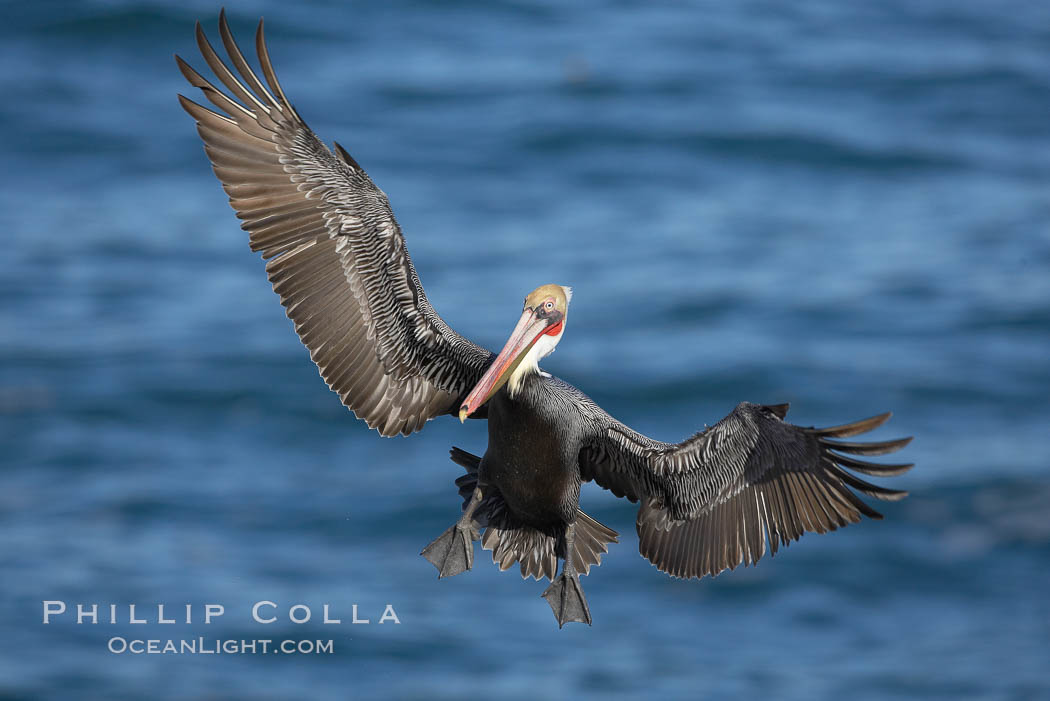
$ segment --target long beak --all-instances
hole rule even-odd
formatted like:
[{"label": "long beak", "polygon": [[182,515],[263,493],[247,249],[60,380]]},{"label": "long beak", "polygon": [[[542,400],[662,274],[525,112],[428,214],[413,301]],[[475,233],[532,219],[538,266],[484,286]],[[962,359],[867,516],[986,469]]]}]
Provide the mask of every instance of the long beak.
[{"label": "long beak", "polygon": [[547,324],[545,320],[537,318],[534,310],[526,308],[523,313],[504,347],[483,377],[472,390],[460,408],[459,417],[462,422],[482,405],[506,383],[527,353],[545,331]]}]

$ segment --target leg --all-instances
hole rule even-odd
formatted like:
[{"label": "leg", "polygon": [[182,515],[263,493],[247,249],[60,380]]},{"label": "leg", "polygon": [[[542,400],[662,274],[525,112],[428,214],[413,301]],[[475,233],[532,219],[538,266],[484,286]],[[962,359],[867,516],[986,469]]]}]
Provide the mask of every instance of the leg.
[{"label": "leg", "polygon": [[473,567],[473,546],[472,541],[480,539],[480,534],[473,521],[473,514],[482,499],[481,488],[475,488],[472,497],[465,507],[462,515],[457,522],[423,550],[421,554],[439,570],[439,578],[457,575]]},{"label": "leg", "polygon": [[576,621],[591,624],[591,618],[588,605],[583,594],[573,559],[573,555],[576,523],[567,526],[565,534],[566,556],[563,562],[562,572],[542,595],[549,602],[561,628],[567,622]]}]

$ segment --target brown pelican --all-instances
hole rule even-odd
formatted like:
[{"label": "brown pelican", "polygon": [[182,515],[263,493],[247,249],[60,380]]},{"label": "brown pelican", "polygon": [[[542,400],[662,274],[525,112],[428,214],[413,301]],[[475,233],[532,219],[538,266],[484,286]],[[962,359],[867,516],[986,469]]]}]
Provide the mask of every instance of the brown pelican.
[{"label": "brown pelican", "polygon": [[563,338],[572,291],[561,285],[542,285],[525,297],[522,313],[505,347],[497,356],[455,333],[431,307],[408,254],[402,232],[383,193],[339,144],[330,151],[307,126],[286,96],[272,68],[260,20],[255,41],[264,83],[247,63],[221,14],[219,32],[234,73],[217,54],[197,23],[196,38],[203,57],[230,94],[224,93],[176,56],[181,73],[220,111],[212,111],[180,95],[181,106],[194,118],[206,152],[255,251],[267,259],[266,274],[325,381],[355,415],[384,436],[411,434],[435,416],[488,419],[488,447],[481,458],[453,447],[450,457],[468,471],[456,481],[465,504],[457,522],[421,552],[445,578],[473,567],[473,541],[479,539],[503,570],[518,562],[522,576],[553,581],[544,594],[561,626],[568,621],[592,621],[579,581],[618,535],[578,508],[581,483],[591,481],[640,505],[636,522],[641,554],[659,569],[676,577],[700,577],[758,561],[768,545],[772,553],[808,531],[823,533],[868,517],[882,518],[851,490],[884,500],[898,500],[907,493],[869,484],[844,469],[880,476],[898,475],[912,466],[875,464],[852,457],[890,453],[911,439],[864,443],[841,440],[879,427],[890,414],[823,429],[801,427],[784,422],[788,406],[742,403],[716,424],[677,444],[652,440],[615,420],[576,388],[540,370],[538,364]]}]

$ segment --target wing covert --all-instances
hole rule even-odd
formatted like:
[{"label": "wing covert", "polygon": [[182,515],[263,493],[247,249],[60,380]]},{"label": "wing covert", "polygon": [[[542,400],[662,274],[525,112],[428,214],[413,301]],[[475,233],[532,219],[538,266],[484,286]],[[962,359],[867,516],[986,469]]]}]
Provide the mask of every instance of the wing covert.
[{"label": "wing covert", "polygon": [[455,333],[431,308],[407,251],[403,236],[385,195],[340,145],[333,154],[313,133],[290,104],[272,69],[260,20],[255,43],[265,83],[252,70],[234,40],[223,12],[219,20],[220,36],[235,72],[215,53],[198,22],[196,34],[200,52],[228,94],[208,81],[176,55],[182,74],[220,111],[213,111],[179,95],[181,105],[194,118],[214,170],[250,238],[251,249],[267,259],[266,272],[298,334],[327,384],[357,416],[386,436],[411,433],[435,416],[453,412],[492,360],[492,354]]}]

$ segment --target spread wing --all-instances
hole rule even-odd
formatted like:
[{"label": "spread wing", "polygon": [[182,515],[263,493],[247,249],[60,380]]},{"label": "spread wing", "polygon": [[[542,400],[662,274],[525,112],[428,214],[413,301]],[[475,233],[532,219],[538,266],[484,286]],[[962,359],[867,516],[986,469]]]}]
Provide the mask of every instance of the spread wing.
[{"label": "spread wing", "polygon": [[455,411],[491,361],[492,354],[453,332],[430,306],[408,254],[403,237],[386,197],[348,153],[337,144],[334,155],[310,130],[291,105],[276,78],[266,49],[261,20],[256,35],[256,47],[266,86],[251,69],[234,40],[223,13],[219,24],[222,41],[239,78],[212,49],[198,22],[196,38],[202,55],[229,95],[213,85],[176,55],[177,64],[188,81],[222,112],[212,111],[180,95],[180,103],[194,119],[216,174],[250,237],[251,248],[267,259],[266,272],[325,382],[358,417],[385,436],[418,431],[429,418]]},{"label": "spread wing", "polygon": [[857,478],[846,469],[877,476],[900,475],[912,465],[873,464],[850,456],[888,454],[906,445],[911,439],[866,443],[836,440],[872,430],[890,418],[889,413],[845,425],[822,429],[798,427],[783,421],[788,405],[766,406],[742,403],[719,423],[679,444],[663,443],[647,438],[601,412],[598,432],[580,453],[581,476],[633,501],[642,500],[637,519],[641,553],[661,570],[678,577],[703,577],[743,563],[754,564],[765,552],[767,538],[772,554],[807,531],[822,533],[859,521],[862,515],[878,519],[883,518],[851,490],[882,500],[899,500],[907,493],[883,488]]}]

